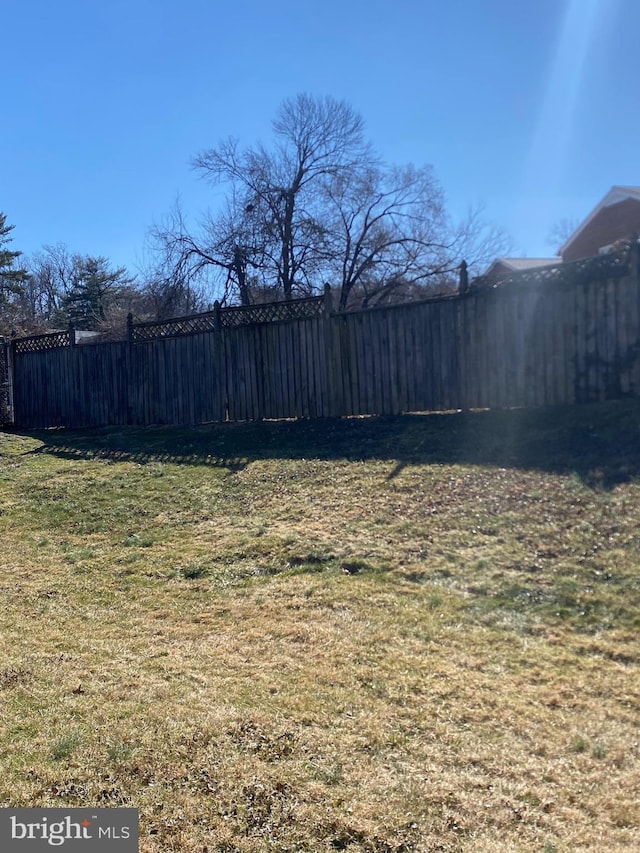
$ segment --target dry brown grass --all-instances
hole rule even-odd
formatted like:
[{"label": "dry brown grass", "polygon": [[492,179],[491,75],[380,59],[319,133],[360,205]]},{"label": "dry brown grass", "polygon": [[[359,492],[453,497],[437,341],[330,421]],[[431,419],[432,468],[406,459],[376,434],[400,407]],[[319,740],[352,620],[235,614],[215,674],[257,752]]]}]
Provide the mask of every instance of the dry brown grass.
[{"label": "dry brown grass", "polygon": [[[637,447],[628,445],[640,408],[633,404],[543,414],[528,424],[521,414],[435,418],[160,431],[29,436],[0,434],[0,674],[2,806],[132,805],[141,811],[141,850],[232,853],[349,851],[353,853],[626,851],[640,847],[638,807],[640,485]],[[596,439],[573,440],[586,423]]]}]

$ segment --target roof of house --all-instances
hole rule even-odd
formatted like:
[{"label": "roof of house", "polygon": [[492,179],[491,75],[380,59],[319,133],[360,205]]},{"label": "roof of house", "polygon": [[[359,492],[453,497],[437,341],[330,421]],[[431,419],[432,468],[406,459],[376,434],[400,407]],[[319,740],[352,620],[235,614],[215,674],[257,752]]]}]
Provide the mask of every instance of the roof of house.
[{"label": "roof of house", "polygon": [[567,249],[601,211],[605,208],[629,199],[633,199],[640,202],[640,187],[636,186],[628,186],[616,185],[611,188],[605,196],[569,237],[561,247],[559,251],[562,256]]},{"label": "roof of house", "polygon": [[490,266],[485,274],[490,275],[494,273],[494,268],[498,266],[504,267],[507,271],[516,272],[561,263],[560,258],[497,258]]}]

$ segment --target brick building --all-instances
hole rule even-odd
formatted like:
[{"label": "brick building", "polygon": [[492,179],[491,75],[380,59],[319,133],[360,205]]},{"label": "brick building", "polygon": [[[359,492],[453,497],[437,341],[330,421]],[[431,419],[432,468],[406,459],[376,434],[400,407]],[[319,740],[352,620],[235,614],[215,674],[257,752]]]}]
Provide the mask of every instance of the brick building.
[{"label": "brick building", "polygon": [[626,186],[614,186],[560,248],[560,254],[563,261],[571,261],[593,256],[605,252],[619,241],[631,239],[635,235],[640,235],[640,187]]}]

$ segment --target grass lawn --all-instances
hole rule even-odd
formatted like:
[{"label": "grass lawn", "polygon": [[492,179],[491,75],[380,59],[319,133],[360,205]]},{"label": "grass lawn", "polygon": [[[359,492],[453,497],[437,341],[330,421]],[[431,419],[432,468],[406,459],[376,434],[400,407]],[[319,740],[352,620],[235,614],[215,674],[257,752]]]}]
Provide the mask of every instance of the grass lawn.
[{"label": "grass lawn", "polygon": [[0,806],[133,806],[140,809],[142,853],[288,853],[379,853],[624,852],[640,848],[640,403],[625,401],[581,408],[211,426],[207,428],[0,433]]}]

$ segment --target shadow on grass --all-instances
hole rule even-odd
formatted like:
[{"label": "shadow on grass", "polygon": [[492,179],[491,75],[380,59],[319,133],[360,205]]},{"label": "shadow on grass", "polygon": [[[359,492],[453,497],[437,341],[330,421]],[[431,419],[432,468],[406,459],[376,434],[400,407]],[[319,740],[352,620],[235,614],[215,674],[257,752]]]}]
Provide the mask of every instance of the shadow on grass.
[{"label": "shadow on grass", "polygon": [[217,424],[195,427],[116,428],[72,431],[59,429],[29,433],[44,442],[37,452],[68,458],[102,458],[116,461],[129,460],[144,464],[150,462],[222,466],[237,471],[258,458],[306,459],[387,460],[396,462],[391,479],[409,464],[469,464],[508,468],[536,469],[556,473],[573,473],[590,487],[607,489],[640,476],[640,401],[629,400],[589,405],[529,410],[463,412],[376,417]]}]

